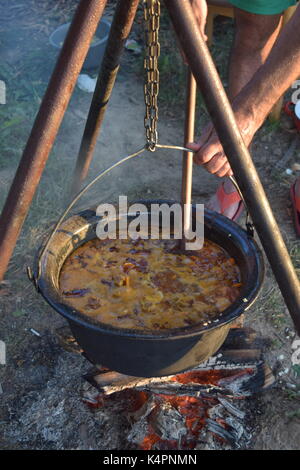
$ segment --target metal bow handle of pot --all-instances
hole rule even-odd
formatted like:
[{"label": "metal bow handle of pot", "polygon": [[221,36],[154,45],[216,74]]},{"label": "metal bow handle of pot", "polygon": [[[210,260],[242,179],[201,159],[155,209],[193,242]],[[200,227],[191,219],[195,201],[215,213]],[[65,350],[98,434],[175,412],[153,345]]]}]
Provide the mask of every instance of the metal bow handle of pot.
[{"label": "metal bow handle of pot", "polygon": [[242,193],[236,180],[234,176],[229,176],[229,178],[236,189],[245,207],[246,211],[246,221],[245,223],[248,234],[253,237],[254,235],[254,228],[253,224],[250,219],[250,216],[248,208]]},{"label": "metal bow handle of pot", "polygon": [[[67,207],[55,225],[39,255],[38,260],[38,271],[36,277],[29,265],[27,268],[27,273],[29,278],[34,284],[38,290],[38,285],[37,283],[40,277],[41,271],[41,260],[49,245],[66,216],[79,199],[98,181],[111,171],[122,164],[131,159],[140,156],[146,151],[154,151],[150,149],[147,144],[137,151],[123,158],[100,173],[78,193]],[[247,232],[250,236],[254,236],[254,229],[252,224],[249,219],[249,213],[244,199],[237,182],[234,177],[230,176],[230,179],[234,185],[244,204],[247,212],[246,221]],[[194,153],[197,152],[186,147],[171,145],[165,145],[156,143],[155,148],[184,151],[187,152]]]}]

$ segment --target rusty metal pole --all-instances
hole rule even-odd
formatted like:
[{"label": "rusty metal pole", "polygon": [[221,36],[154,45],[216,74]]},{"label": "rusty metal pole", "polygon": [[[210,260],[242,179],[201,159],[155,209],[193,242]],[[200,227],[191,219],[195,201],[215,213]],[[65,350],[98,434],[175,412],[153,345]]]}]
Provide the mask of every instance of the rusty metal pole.
[{"label": "rusty metal pole", "polygon": [[107,107],[120,65],[120,58],[123,51],[125,43],[129,35],[138,6],[140,0],[119,0],[115,13],[101,67],[92,100],[76,164],[71,190],[71,197],[75,195],[79,190],[83,181],[86,177],[92,160],[94,150]]},{"label": "rusty metal pole", "polygon": [[[184,210],[185,205],[188,205],[185,207],[190,207],[191,201],[192,185],[193,163],[193,153],[184,151],[183,154],[182,175],[181,199],[183,218],[183,226],[182,249],[184,248],[184,234],[188,232],[191,223],[190,216],[190,212]],[[184,146],[188,143],[194,140],[195,119],[196,97],[197,87],[196,82],[190,69],[187,70],[187,83],[186,104],[185,119]]]},{"label": "rusty metal pole", "polygon": [[75,14],[65,41],[55,67],[35,121],[21,160],[7,198],[0,220],[0,281],[3,278],[36,189],[40,180],[43,170],[52,147],[84,60],[106,4],[108,0],[81,0]]},{"label": "rusty metal pole", "polygon": [[212,120],[240,188],[244,197],[255,226],[295,326],[297,332],[300,336],[300,284],[281,234],[248,150],[244,143],[235,120],[233,112],[208,49],[196,23],[189,0],[164,0],[176,33],[198,86],[201,91]]}]

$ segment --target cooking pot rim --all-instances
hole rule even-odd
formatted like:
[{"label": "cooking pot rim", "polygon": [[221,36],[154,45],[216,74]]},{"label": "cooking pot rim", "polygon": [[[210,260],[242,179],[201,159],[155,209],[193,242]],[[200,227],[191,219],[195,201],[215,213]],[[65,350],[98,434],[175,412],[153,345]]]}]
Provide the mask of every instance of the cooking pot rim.
[{"label": "cooking pot rim", "polygon": [[[128,337],[132,339],[159,340],[172,340],[199,335],[227,324],[235,319],[247,310],[253,304],[257,297],[261,288],[265,273],[263,257],[261,252],[255,240],[240,226],[226,217],[208,209],[205,209],[205,225],[209,225],[211,229],[222,228],[228,230],[231,240],[242,245],[246,243],[249,252],[247,256],[251,256],[253,260],[256,273],[252,273],[251,283],[244,296],[240,297],[210,322],[202,322],[195,325],[158,331],[150,331],[131,329],[119,328],[95,320],[91,317],[89,317],[63,302],[63,298],[54,286],[54,282],[49,283],[49,276],[44,275],[44,270],[45,264],[41,262],[41,274],[37,284],[38,290],[48,303],[59,313],[71,322],[75,322],[83,327],[111,335],[117,336]],[[156,203],[159,201],[146,201],[149,203]],[[163,201],[173,205],[173,201]],[[36,258],[35,269],[37,273],[37,260]],[[43,257],[47,257],[47,251]]]}]

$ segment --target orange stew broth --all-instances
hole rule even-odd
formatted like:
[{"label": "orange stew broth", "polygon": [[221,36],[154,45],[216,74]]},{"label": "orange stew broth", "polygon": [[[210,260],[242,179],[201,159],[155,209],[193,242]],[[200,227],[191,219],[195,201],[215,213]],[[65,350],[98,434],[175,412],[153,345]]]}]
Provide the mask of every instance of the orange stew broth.
[{"label": "orange stew broth", "polygon": [[239,270],[234,260],[219,246],[206,240],[201,250],[182,254],[173,250],[175,241],[149,240],[104,240],[94,239],[87,242],[73,252],[64,263],[60,277],[60,289],[66,303],[84,314],[104,323],[120,328],[128,328],[148,330],[160,330],[183,327],[212,320],[238,298],[241,286]]}]

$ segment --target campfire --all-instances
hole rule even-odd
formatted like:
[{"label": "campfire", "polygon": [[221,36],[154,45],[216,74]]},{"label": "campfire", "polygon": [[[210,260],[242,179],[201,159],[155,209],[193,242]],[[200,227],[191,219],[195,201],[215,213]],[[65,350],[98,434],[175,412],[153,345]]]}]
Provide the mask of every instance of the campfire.
[{"label": "campfire", "polygon": [[229,336],[218,354],[193,369],[180,374],[160,377],[142,378],[127,376],[107,369],[100,366],[94,367],[84,376],[86,380],[83,392],[83,401],[94,410],[113,404],[126,416],[130,427],[127,437],[128,447],[144,450],[190,450],[194,449],[243,448],[249,444],[252,434],[248,421],[245,399],[265,389],[273,384],[274,378],[271,371],[264,361],[261,350],[257,347],[259,342],[253,330],[242,328],[235,328],[230,330]]}]

